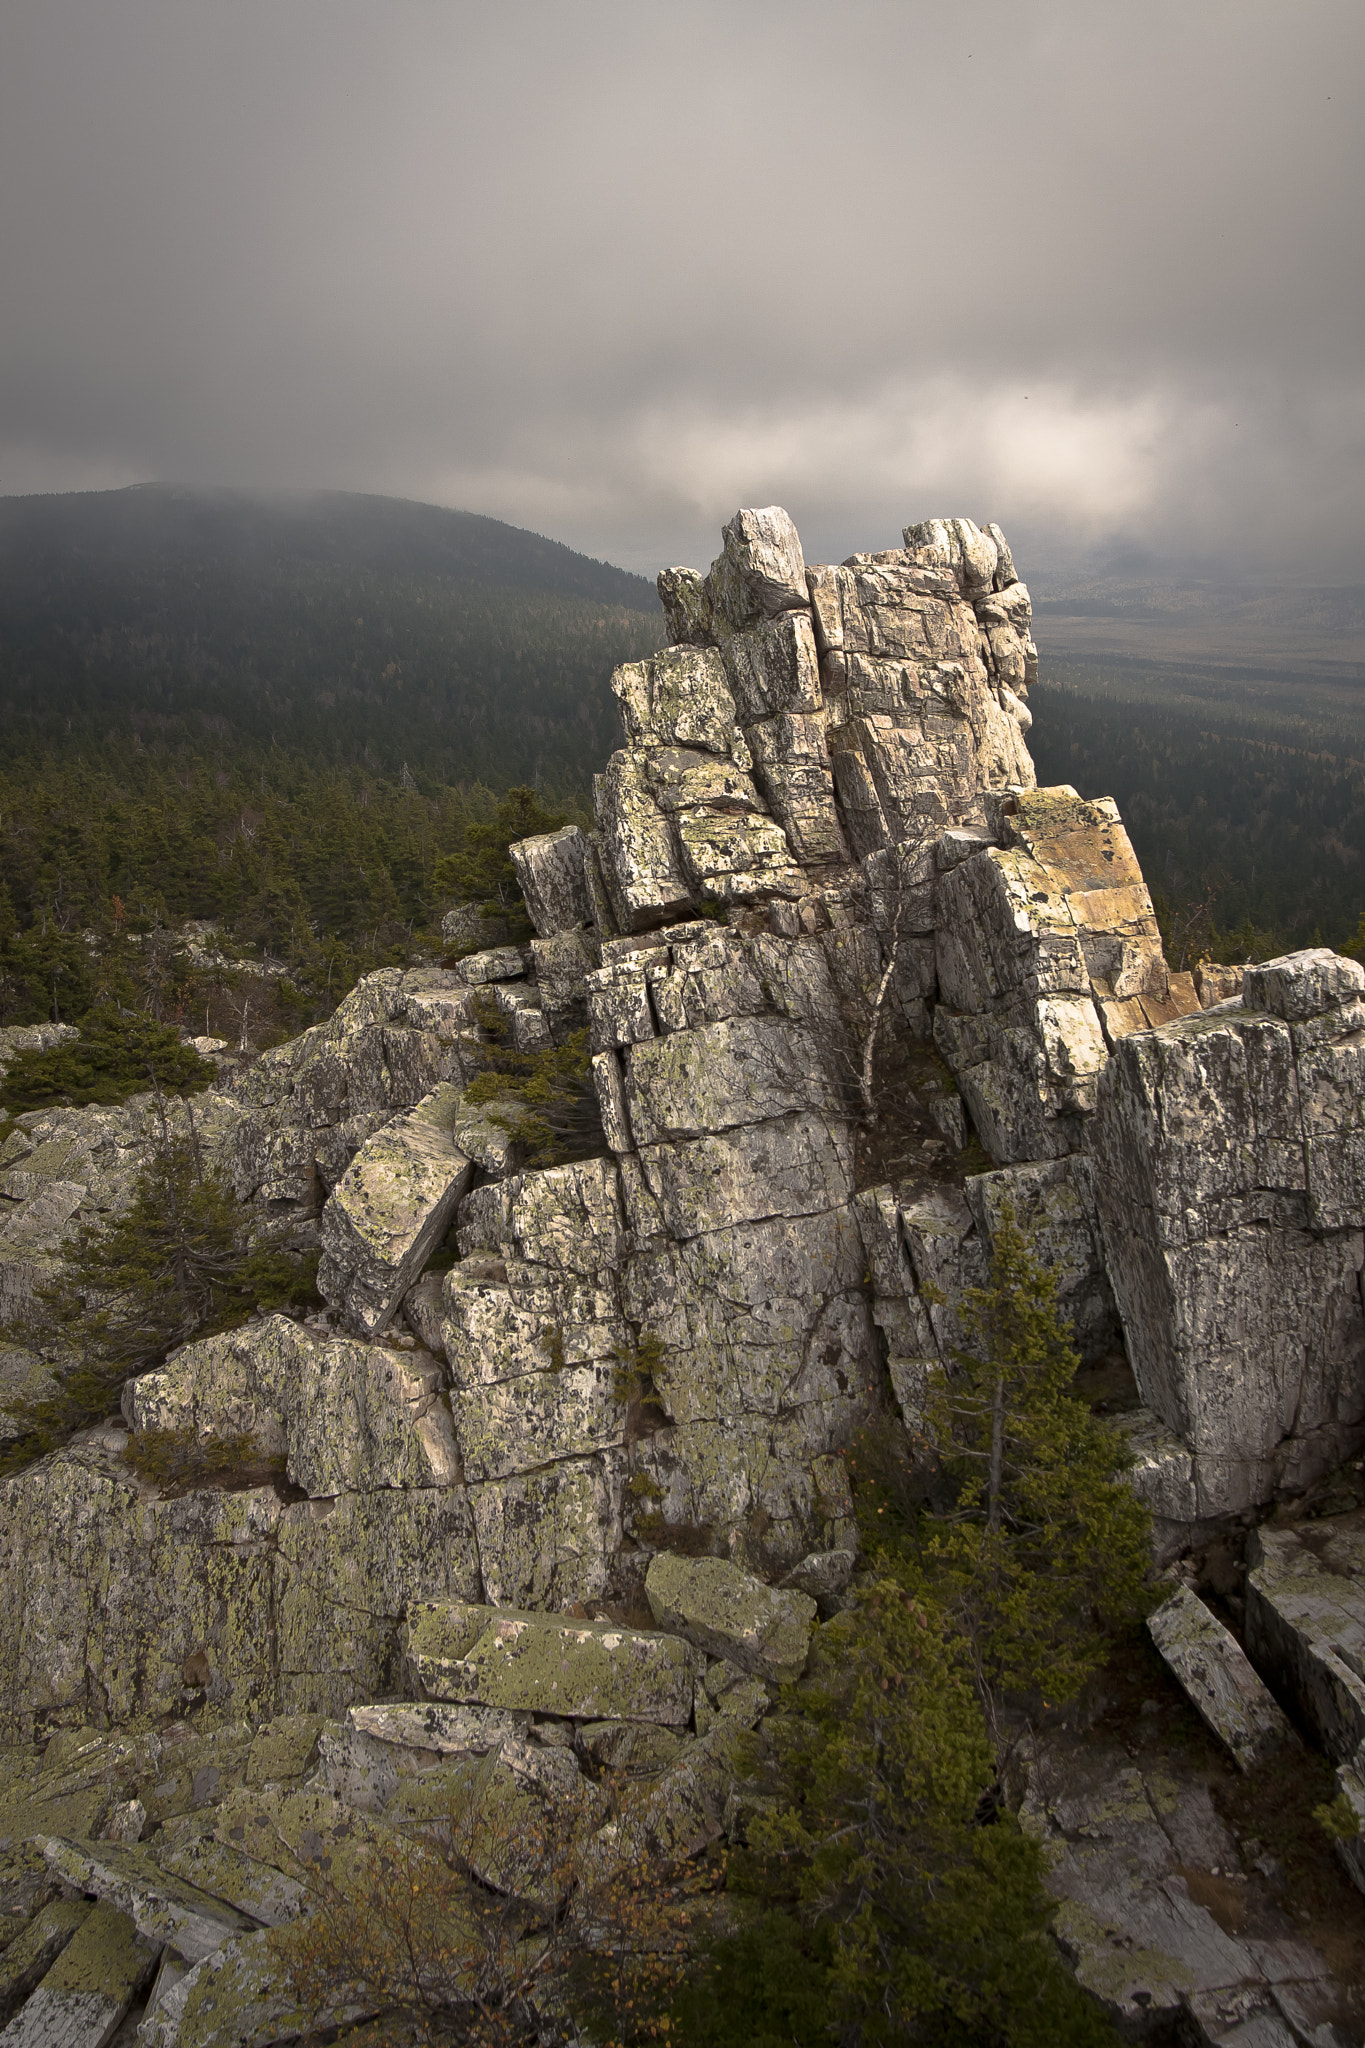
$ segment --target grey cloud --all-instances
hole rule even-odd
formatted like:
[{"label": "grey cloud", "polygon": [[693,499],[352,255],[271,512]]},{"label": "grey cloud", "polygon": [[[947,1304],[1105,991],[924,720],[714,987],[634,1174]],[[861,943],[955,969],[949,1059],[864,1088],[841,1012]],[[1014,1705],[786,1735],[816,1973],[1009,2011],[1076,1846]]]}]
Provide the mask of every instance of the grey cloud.
[{"label": "grey cloud", "polygon": [[739,502],[786,501],[816,554],[890,542],[905,518],[944,508],[997,518],[1043,555],[1104,534],[1322,576],[1356,572],[1365,505],[1361,244],[1363,15],[1354,0],[1222,0],[1121,9],[1076,4],[690,4],[684,8],[520,0],[498,7],[347,0],[200,0],[12,0],[0,20],[0,491],[146,478],[387,490],[487,510],[636,567],[710,558],[718,523]]}]

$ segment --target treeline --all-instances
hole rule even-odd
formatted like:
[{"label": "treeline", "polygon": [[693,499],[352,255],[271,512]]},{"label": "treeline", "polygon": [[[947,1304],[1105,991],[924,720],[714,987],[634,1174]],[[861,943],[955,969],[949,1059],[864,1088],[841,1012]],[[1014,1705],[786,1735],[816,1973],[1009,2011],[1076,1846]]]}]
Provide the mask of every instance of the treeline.
[{"label": "treeline", "polygon": [[[660,643],[663,617],[649,582],[493,520],[397,501],[334,493],[293,500],[154,488],[0,503],[0,1024],[72,1019],[110,1001],[222,1034],[245,1029],[254,1044],[323,1015],[364,972],[440,946],[439,921],[454,892],[438,875],[513,785],[534,786],[552,814],[582,815],[589,782],[621,738],[610,673]],[[211,965],[172,941],[184,919],[212,921]],[[287,975],[236,972],[236,960],[283,965]]]},{"label": "treeline", "polygon": [[1353,944],[1365,901],[1365,696],[1344,683],[1114,664],[1103,666],[1048,664],[1047,677],[1029,693],[1035,722],[1029,739],[1041,783],[1070,782],[1086,795],[1111,795],[1119,806],[1176,954],[1229,958],[1262,957],[1308,944]]},{"label": "treeline", "polygon": [[[109,1001],[226,1035],[241,1029],[244,1003],[253,1002],[257,1028],[297,1029],[329,1011],[361,974],[440,947],[440,918],[457,892],[452,879],[464,850],[506,805],[483,784],[421,789],[276,753],[270,771],[218,766],[189,754],[124,760],[122,775],[81,761],[0,773],[0,1024],[75,1019]],[[180,948],[177,929],[185,919],[210,921],[219,928],[199,948],[208,965]],[[262,975],[261,966],[283,966],[285,975]]]}]

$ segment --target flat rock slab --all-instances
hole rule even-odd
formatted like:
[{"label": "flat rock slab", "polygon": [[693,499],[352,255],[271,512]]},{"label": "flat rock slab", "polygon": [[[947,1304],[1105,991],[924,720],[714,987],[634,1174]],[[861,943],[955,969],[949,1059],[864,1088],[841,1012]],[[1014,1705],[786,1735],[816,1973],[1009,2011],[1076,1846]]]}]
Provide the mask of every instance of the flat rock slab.
[{"label": "flat rock slab", "polygon": [[807,1594],[791,1588],[772,1588],[724,1558],[691,1559],[661,1552],[650,1565],[644,1586],[653,1616],[660,1626],[678,1630],[700,1647],[756,1675],[783,1683],[796,1681],[805,1669],[818,1603]]},{"label": "flat rock slab", "polygon": [[529,1715],[496,1709],[429,1702],[398,1702],[356,1706],[348,1710],[347,1722],[359,1732],[389,1745],[444,1754],[484,1754],[498,1744],[523,1738],[529,1724]]},{"label": "flat rock slab", "polygon": [[9,2011],[36,1986],[80,1928],[91,1909],[85,1900],[59,1900],[49,1903],[16,1935],[0,1956],[0,2012]]},{"label": "flat rock slab", "polygon": [[523,1710],[581,1720],[628,1719],[681,1727],[690,1721],[699,1660],[691,1645],[678,1639],[604,1623],[574,1623],[552,1616],[484,1608],[453,1602],[412,1604],[409,1609],[407,1649],[410,1663],[423,1689],[435,1698],[509,1710]]},{"label": "flat rock slab", "polygon": [[336,1985],[329,2006],[309,2013],[298,2006],[289,1989],[290,1971],[300,1938],[295,1928],[271,1928],[230,1943],[202,1961],[170,1989],[143,2037],[149,2048],[265,2048],[265,2044],[296,2040],[312,2026],[333,2028],[370,2016],[377,2002],[362,1986]]},{"label": "flat rock slab", "polygon": [[198,1962],[232,1938],[254,1931],[256,1923],[217,1898],[159,1869],[146,1853],[118,1844],[50,1836],[40,1839],[43,1852],[53,1873],[79,1890],[95,1895],[129,1916],[142,1936],[159,1945],[171,1946],[190,1963]]},{"label": "flat rock slab", "polygon": [[257,1925],[280,1926],[299,1916],[305,1901],[304,1887],[292,1878],[210,1834],[192,1834],[161,1846],[164,1835],[157,1842],[157,1858],[160,1869],[235,1907]]},{"label": "flat rock slab", "polygon": [[106,2048],[137,1993],[152,1975],[161,1947],[141,1935],[130,1917],[105,1900],[92,1909],[17,2017],[0,2037],[6,2048]]},{"label": "flat rock slab", "polygon": [[1232,1634],[1188,1587],[1182,1585],[1148,1619],[1148,1630],[1157,1649],[1197,1711],[1245,1772],[1295,1738],[1290,1723]]}]

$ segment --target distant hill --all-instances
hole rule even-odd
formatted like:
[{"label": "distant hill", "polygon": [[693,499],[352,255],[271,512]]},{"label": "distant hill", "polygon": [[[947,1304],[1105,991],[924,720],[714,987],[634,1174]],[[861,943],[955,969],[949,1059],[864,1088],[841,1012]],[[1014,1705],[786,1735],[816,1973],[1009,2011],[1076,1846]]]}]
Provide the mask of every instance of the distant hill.
[{"label": "distant hill", "polygon": [[300,754],[314,764],[399,776],[404,762],[421,782],[540,782],[579,791],[618,742],[617,712],[607,684],[613,667],[659,645],[664,621],[651,583],[550,540],[475,514],[340,491],[285,497],[151,485],[110,492],[0,499],[0,707],[9,758],[171,753]]}]

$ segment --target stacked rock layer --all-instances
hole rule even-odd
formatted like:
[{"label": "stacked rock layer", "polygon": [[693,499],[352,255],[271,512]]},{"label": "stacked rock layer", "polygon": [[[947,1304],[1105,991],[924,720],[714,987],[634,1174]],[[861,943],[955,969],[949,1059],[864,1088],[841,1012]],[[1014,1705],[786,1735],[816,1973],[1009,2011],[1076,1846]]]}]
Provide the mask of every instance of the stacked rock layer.
[{"label": "stacked rock layer", "polygon": [[[595,783],[595,830],[564,829],[512,848],[536,938],[490,945],[447,966],[371,975],[334,1015],[208,1097],[197,1131],[260,1228],[318,1242],[328,1315],[305,1328],[276,1317],[184,1349],[126,1391],[123,1416],[0,1490],[0,1551],[19,1597],[0,1659],[0,1699],[12,1732],[165,1713],[189,1698],[222,1715],[337,1712],[402,1683],[404,1623],[413,1602],[462,1601],[525,1612],[634,1613],[656,1557],[706,1554],[832,1600],[852,1569],[857,1542],[842,1451],[877,1416],[914,1420],[928,1375],[954,1366],[963,1289],[982,1283],[997,1220],[1012,1209],[1052,1269],[1085,1360],[1135,1379],[1140,1404],[1121,1416],[1164,1542],[1301,1485],[1354,1450],[1364,1434],[1365,972],[1321,950],[1240,974],[1168,971],[1148,891],[1113,802],[1035,786],[1025,696],[1036,667],[1028,596],[1000,530],[935,519],[906,529],[904,548],[809,568],[785,512],[740,511],[709,574],[670,569],[659,580],[673,645],[614,676],[626,740]],[[0,1152],[0,1290],[16,1301],[59,1271],[62,1230],[123,1203],[155,1132],[151,1105],[56,1112],[20,1118]],[[511,1045],[532,1054],[587,1029],[604,1141],[594,1157],[528,1172],[510,1118],[466,1095],[492,1006]],[[227,1490],[159,1488],[121,1457],[129,1438],[249,1442],[268,1470]],[[44,1369],[12,1354],[11,1380]]]}]

